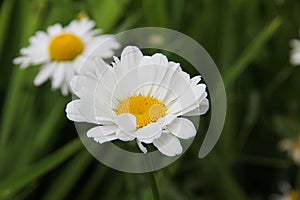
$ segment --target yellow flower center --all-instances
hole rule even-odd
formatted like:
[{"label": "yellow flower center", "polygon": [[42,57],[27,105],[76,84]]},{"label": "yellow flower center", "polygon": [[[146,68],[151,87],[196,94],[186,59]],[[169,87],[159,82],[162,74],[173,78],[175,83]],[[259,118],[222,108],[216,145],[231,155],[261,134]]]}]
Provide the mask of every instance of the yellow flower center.
[{"label": "yellow flower center", "polygon": [[77,36],[71,33],[64,32],[53,37],[50,41],[48,49],[50,56],[53,60],[62,61],[72,60],[83,51],[84,45],[81,39]]},{"label": "yellow flower center", "polygon": [[160,118],[164,116],[165,116],[167,108],[164,104],[160,102],[157,98],[141,96],[137,96],[135,95],[121,101],[117,107],[116,112],[117,116],[118,115],[126,113],[130,113],[133,114],[136,118],[137,128],[139,128],[147,125],[158,120]]},{"label": "yellow flower center", "polygon": [[78,13],[76,17],[76,20],[81,21],[79,20],[85,19],[90,17],[87,15],[88,14],[82,11]]},{"label": "yellow flower center", "polygon": [[288,199],[291,200],[298,200],[299,198],[299,191],[291,191],[288,195]]}]

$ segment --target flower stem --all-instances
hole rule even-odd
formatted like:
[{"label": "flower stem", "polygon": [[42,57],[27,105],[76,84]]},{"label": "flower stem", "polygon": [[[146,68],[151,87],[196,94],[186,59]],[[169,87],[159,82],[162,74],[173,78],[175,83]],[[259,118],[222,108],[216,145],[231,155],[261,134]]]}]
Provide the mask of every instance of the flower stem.
[{"label": "flower stem", "polygon": [[160,199],[158,190],[154,174],[153,172],[148,172],[147,175],[148,175],[149,183],[150,184],[153,196],[153,198],[154,200],[158,200]]}]

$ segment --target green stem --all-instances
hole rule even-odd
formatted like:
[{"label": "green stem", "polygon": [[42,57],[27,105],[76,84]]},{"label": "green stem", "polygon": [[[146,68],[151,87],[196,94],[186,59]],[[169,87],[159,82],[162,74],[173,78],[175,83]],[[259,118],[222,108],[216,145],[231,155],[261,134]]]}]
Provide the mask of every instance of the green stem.
[{"label": "green stem", "polygon": [[258,156],[250,155],[241,155],[241,156],[238,160],[238,162],[243,163],[256,165],[260,165],[269,167],[280,168],[287,168],[291,166],[291,163],[286,160],[275,158],[270,158]]},{"label": "green stem", "polygon": [[296,180],[294,181],[296,181],[295,185],[295,189],[299,191],[300,189],[300,168],[298,168],[296,174],[297,172],[296,176]]},{"label": "green stem", "polygon": [[269,98],[283,82],[287,80],[290,76],[294,70],[296,68],[293,66],[287,66],[282,68],[271,82],[266,88],[265,91],[265,99],[269,99]]},{"label": "green stem", "polygon": [[149,172],[147,173],[148,177],[149,183],[150,184],[153,196],[153,198],[154,200],[158,200],[160,199],[158,190],[154,174],[154,172]]}]

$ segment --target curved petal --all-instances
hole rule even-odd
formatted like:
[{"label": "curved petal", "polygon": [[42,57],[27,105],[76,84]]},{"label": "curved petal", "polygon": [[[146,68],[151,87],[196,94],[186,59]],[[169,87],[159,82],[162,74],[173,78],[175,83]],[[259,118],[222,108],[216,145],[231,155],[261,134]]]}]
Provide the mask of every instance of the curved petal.
[{"label": "curved petal", "polygon": [[197,116],[205,114],[208,111],[209,107],[209,102],[207,98],[206,98],[203,100],[202,101],[197,108],[191,111],[184,114],[183,116]]},{"label": "curved petal", "polygon": [[189,120],[185,118],[177,118],[169,125],[165,128],[169,131],[174,135],[179,138],[183,139],[187,139],[195,136],[197,131],[196,130],[194,124]]},{"label": "curved petal", "polygon": [[192,87],[197,85],[201,80],[201,76],[199,75],[194,77],[189,81],[191,81],[191,85]]},{"label": "curved petal", "polygon": [[110,126],[107,125],[103,126],[99,126],[92,128],[89,130],[88,129],[87,136],[90,137],[94,137],[92,138],[98,137],[102,137],[110,135],[116,132],[117,130],[117,126]]},{"label": "curved petal", "polygon": [[121,114],[115,117],[117,118],[115,120],[117,124],[118,125],[120,130],[126,133],[128,133],[132,132],[136,130],[136,117],[133,115],[129,113],[123,113],[125,114]]},{"label": "curved petal", "polygon": [[143,145],[141,142],[142,141],[137,140],[137,144],[140,149],[143,153],[147,153],[147,148],[144,146]]},{"label": "curved petal", "polygon": [[131,135],[129,135],[119,129],[118,129],[116,133],[116,137],[117,136],[119,140],[126,141],[133,141],[131,140],[135,139],[135,137]]},{"label": "curved petal", "polygon": [[93,79],[93,78],[81,75],[78,75],[71,79],[70,86],[71,87],[74,94],[80,98],[93,98],[95,93],[95,91],[97,84],[97,80]]},{"label": "curved petal", "polygon": [[42,84],[48,79],[50,78],[52,74],[55,67],[55,64],[49,63],[47,64],[45,64],[41,69],[37,75],[34,80],[34,85],[38,86]]},{"label": "curved petal", "polygon": [[60,63],[61,64],[57,63],[52,77],[52,88],[55,89],[59,88],[63,83],[65,79],[65,68],[64,64]]},{"label": "curved petal", "polygon": [[158,150],[165,155],[172,157],[182,153],[182,147],[178,138],[177,138],[171,134],[166,132],[164,132],[161,136],[161,137],[153,141],[154,146],[157,147]]},{"label": "curved petal", "polygon": [[189,109],[188,108],[192,106],[195,106],[191,108],[197,107],[197,102],[201,101],[201,98],[205,98],[205,93],[206,85],[204,84],[199,84],[194,87],[190,87],[177,99],[168,107],[168,114],[172,113],[173,114],[181,115],[187,108],[189,110],[185,112],[192,111]]},{"label": "curved petal", "polygon": [[143,56],[143,55],[139,48],[138,48],[134,46],[128,46],[122,51],[121,55],[121,59],[120,62],[116,63],[116,64],[114,67],[115,72],[118,78],[120,78],[132,69],[136,67],[140,62]]},{"label": "curved petal", "polygon": [[154,122],[156,123],[152,123],[144,127],[138,129],[135,134],[137,139],[140,140],[140,141],[148,144],[153,142],[153,141],[161,136],[162,132],[162,125],[164,125],[160,122]]},{"label": "curved petal", "polygon": [[69,102],[66,107],[67,118],[73,121],[78,122],[86,122],[91,123],[98,124],[98,123],[95,116],[95,111],[91,105],[91,102],[86,101],[78,99],[76,100]]}]

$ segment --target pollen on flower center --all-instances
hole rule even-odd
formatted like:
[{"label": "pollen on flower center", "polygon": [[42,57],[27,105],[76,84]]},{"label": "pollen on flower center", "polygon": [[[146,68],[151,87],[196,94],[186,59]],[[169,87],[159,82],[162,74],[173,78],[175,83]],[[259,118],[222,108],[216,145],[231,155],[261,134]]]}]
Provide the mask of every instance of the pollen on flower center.
[{"label": "pollen on flower center", "polygon": [[53,60],[62,61],[72,60],[83,51],[84,45],[82,41],[79,37],[72,33],[69,33],[65,32],[57,35],[53,37],[50,41],[48,49],[50,56]]},{"label": "pollen on flower center", "polygon": [[121,101],[117,107],[116,112],[117,115],[128,113],[134,114],[136,118],[137,128],[139,128],[147,125],[158,120],[160,118],[165,116],[167,107],[156,98],[151,97],[139,96],[135,95]]}]

